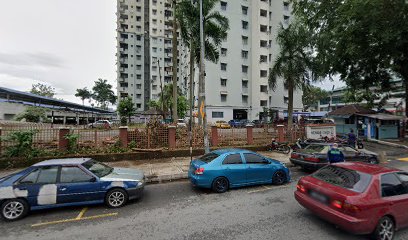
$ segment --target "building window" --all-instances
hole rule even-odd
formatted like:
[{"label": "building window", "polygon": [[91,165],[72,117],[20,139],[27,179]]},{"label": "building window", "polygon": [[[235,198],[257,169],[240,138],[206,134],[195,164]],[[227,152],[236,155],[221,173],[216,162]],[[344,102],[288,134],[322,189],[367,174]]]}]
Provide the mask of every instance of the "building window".
[{"label": "building window", "polygon": [[140,109],[141,108],[141,104],[136,104],[137,109]]},{"label": "building window", "polygon": [[261,70],[260,73],[260,77],[267,77],[267,70]]},{"label": "building window", "polygon": [[260,63],[264,63],[268,61],[268,57],[265,55],[261,55],[260,58]]},{"label": "building window", "polygon": [[242,65],[242,73],[248,73],[248,66],[244,65]]},{"label": "building window", "polygon": [[227,69],[227,64],[225,63],[221,63],[221,69],[222,71],[226,71]]},{"label": "building window", "polygon": [[266,29],[268,29],[266,25],[260,25],[260,31],[265,33],[269,30]]},{"label": "building window", "polygon": [[248,80],[242,80],[242,88],[248,88]]},{"label": "building window", "polygon": [[242,21],[242,28],[246,30],[247,28],[248,30],[248,22],[246,21]]},{"label": "building window", "polygon": [[226,11],[227,9],[227,2],[222,1],[220,2],[221,6],[221,10]]},{"label": "building window", "polygon": [[247,104],[248,102],[248,96],[246,95],[242,95],[242,103]]},{"label": "building window", "polygon": [[242,50],[241,55],[242,58],[244,59],[248,59],[248,51]]},{"label": "building window", "polygon": [[223,112],[212,112],[212,118],[223,118],[224,116]]},{"label": "building window", "polygon": [[242,6],[242,14],[244,15],[248,15],[248,7],[244,6]]},{"label": "building window", "polygon": [[226,102],[227,100],[227,95],[225,94],[221,94],[221,102]]},{"label": "building window", "polygon": [[227,49],[225,48],[221,48],[221,56],[225,57],[227,54]]},{"label": "building window", "polygon": [[136,98],[138,99],[141,99],[142,94],[141,96],[141,94],[136,94]]},{"label": "building window", "polygon": [[141,79],[141,75],[139,73],[138,75],[137,73],[136,78],[140,80]]},{"label": "building window", "polygon": [[136,84],[136,89],[141,89],[141,84]]},{"label": "building window", "polygon": [[221,85],[221,86],[226,87],[227,83],[227,79],[222,78],[220,79]]},{"label": "building window", "polygon": [[265,93],[269,92],[268,91],[267,85],[260,85],[260,92]]},{"label": "building window", "polygon": [[248,37],[246,36],[242,36],[242,44],[244,45],[248,45]]},{"label": "building window", "polygon": [[284,103],[287,104],[288,104],[289,98],[285,96],[283,97],[284,99]]},{"label": "building window", "polygon": [[267,107],[267,100],[261,100],[260,102],[260,106],[263,107]]},{"label": "building window", "polygon": [[289,11],[289,3],[287,2],[283,2],[284,8],[285,11]]},{"label": "building window", "polygon": [[260,43],[260,47],[262,47],[267,48],[268,46],[268,42],[265,40],[261,40]]},{"label": "building window", "polygon": [[261,9],[260,12],[260,16],[263,17],[267,17],[267,10]]}]

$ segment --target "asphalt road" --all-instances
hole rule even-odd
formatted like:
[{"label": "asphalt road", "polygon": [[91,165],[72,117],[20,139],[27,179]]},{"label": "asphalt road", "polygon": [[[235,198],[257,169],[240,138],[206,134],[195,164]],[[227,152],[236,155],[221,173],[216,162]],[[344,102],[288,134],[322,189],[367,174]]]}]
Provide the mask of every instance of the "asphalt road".
[{"label": "asphalt road", "polygon": [[[358,239],[367,239],[364,237],[351,235],[318,218],[300,206],[295,200],[293,196],[298,178],[306,174],[296,169],[292,169],[294,182],[281,186],[274,186],[270,185],[244,188],[229,191],[223,194],[216,194],[209,191],[193,188],[188,181],[183,181],[146,186],[144,198],[119,209],[109,209],[103,206],[90,206],[88,210],[81,208],[68,208],[34,212],[23,220],[9,223],[0,222],[0,239],[60,239],[142,239],[146,240],[173,239],[246,239],[345,239],[349,240]],[[53,223],[52,221],[77,218],[81,213],[85,217],[99,216],[99,218],[81,220],[65,223]],[[408,229],[397,233],[397,239],[408,239]],[[32,226],[34,224],[52,222],[43,226]],[[395,164],[390,161],[389,165]]]}]

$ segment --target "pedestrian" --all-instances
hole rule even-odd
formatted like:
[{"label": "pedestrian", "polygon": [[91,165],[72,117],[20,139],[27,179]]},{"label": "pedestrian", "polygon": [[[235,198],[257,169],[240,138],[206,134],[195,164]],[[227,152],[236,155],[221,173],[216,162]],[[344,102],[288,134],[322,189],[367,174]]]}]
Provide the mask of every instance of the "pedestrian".
[{"label": "pedestrian", "polygon": [[350,133],[348,135],[348,145],[351,147],[355,148],[356,144],[356,135],[354,133],[353,129],[350,129]]},{"label": "pedestrian", "polygon": [[328,150],[327,157],[329,164],[342,162],[346,161],[344,159],[344,155],[338,148],[338,144],[336,143],[334,143],[329,151]]}]

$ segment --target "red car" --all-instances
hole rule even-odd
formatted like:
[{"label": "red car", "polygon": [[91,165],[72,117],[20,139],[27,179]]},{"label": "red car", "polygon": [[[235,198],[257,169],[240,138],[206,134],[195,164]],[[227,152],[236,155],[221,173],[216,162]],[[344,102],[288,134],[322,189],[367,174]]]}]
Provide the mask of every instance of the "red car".
[{"label": "red car", "polygon": [[354,162],[356,163],[342,163],[330,165],[322,168],[311,175],[301,178],[298,183],[297,188],[294,195],[297,201],[303,206],[322,218],[347,231],[357,234],[372,234],[373,239],[389,240],[393,239],[395,231],[408,226],[408,173],[395,169],[376,165]]}]

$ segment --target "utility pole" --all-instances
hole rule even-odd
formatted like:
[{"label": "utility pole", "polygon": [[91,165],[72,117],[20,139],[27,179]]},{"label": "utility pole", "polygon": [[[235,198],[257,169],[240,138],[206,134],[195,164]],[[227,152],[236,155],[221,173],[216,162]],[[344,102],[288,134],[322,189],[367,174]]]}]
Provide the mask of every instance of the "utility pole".
[{"label": "utility pole", "polygon": [[163,91],[163,87],[161,75],[161,71],[160,62],[158,58],[157,61],[159,73],[160,86],[161,90],[161,101],[163,116],[163,120],[165,120],[165,113],[164,104]]},{"label": "utility pole", "polygon": [[209,153],[209,143],[208,139],[207,122],[206,110],[205,95],[205,70],[204,57],[205,53],[204,44],[204,26],[203,19],[204,21],[203,14],[203,0],[200,0],[200,79],[201,83],[199,95],[199,98],[201,98],[200,108],[200,112],[203,123],[204,137],[204,143],[205,153]]},{"label": "utility pole", "polygon": [[177,69],[178,65],[177,58],[178,53],[177,44],[177,27],[176,12],[176,8],[177,0],[173,0],[173,20],[172,25],[173,23],[172,36],[172,55],[173,53],[172,60],[172,70],[173,74],[172,78],[173,82],[173,104],[172,108],[173,114],[173,123],[177,122],[178,118],[177,107],[178,94],[177,73]]},{"label": "utility pole", "polygon": [[[193,118],[194,98],[194,64],[190,64],[190,94],[189,98],[190,106],[190,110],[189,129],[189,133],[190,153],[190,159],[192,162],[192,153],[193,137],[192,133],[193,123]],[[190,63],[194,63],[193,58],[194,60],[193,45],[193,40],[190,40]]]}]

